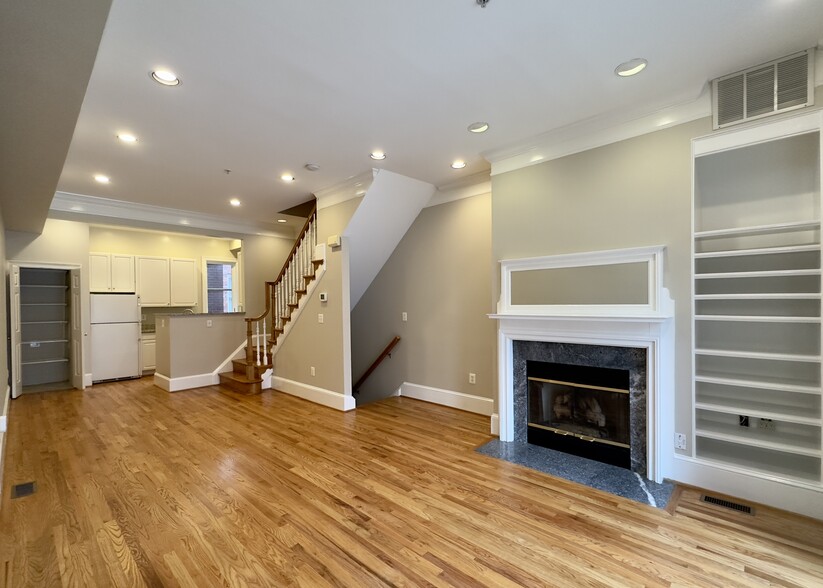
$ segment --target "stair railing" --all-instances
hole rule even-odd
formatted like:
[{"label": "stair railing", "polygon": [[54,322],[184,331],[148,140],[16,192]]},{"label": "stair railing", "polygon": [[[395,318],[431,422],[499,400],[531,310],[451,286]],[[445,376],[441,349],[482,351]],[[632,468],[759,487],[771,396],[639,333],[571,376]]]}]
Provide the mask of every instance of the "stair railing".
[{"label": "stair railing", "polygon": [[[316,204],[312,209],[280,271],[276,279],[265,283],[265,311],[259,316],[245,319],[247,329],[246,362],[247,370],[252,369],[254,364],[261,365],[260,334],[265,333],[263,344],[266,348],[265,355],[269,344],[276,342],[278,336],[284,332],[286,323],[290,320],[292,310],[297,307],[300,297],[306,292],[308,282],[314,277],[313,257],[317,239],[317,229],[316,225],[317,213]],[[255,338],[259,346],[255,354]]]},{"label": "stair railing", "polygon": [[357,381],[352,389],[353,393],[358,393],[360,388],[361,388],[367,379],[387,357],[391,357],[391,352],[401,339],[399,336],[395,336],[378,357]]}]

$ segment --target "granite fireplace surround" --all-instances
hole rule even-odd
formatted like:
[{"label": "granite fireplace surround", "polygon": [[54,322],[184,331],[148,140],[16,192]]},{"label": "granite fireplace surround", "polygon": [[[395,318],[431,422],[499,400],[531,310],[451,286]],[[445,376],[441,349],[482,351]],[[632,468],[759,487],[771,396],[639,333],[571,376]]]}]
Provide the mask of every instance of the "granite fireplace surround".
[{"label": "granite fireplace surround", "polygon": [[536,341],[514,340],[512,344],[513,404],[514,443],[527,443],[528,421],[528,394],[527,361],[536,361],[581,366],[621,369],[629,372],[630,442],[631,470],[643,476],[647,474],[647,410],[646,393],[647,389],[646,350],[638,348]]}]

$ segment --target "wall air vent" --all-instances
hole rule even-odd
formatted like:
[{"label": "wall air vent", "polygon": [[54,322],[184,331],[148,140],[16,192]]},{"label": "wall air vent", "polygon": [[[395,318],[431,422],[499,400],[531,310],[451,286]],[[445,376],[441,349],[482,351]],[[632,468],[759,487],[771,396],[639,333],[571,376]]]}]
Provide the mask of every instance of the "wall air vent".
[{"label": "wall air vent", "polygon": [[765,117],[814,104],[814,48],[791,55],[735,73],[712,80],[713,120],[713,127],[717,129]]}]

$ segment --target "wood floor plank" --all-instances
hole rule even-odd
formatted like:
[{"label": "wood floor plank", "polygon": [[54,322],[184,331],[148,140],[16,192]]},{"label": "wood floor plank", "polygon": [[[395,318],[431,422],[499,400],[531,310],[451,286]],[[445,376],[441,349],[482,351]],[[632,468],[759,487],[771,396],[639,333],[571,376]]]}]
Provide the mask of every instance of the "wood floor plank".
[{"label": "wood floor plank", "polygon": [[[17,398],[11,404],[0,510],[0,587],[43,586],[416,586],[698,586],[702,587],[823,586],[823,523],[762,507],[751,517],[702,502],[698,490],[678,487],[672,506],[663,511],[479,454],[473,450],[488,439],[488,418],[401,397],[342,413],[275,392],[250,397],[210,387],[170,395],[145,379],[95,386],[85,391],[46,392]],[[39,488],[33,496],[11,500],[11,485],[34,480]]]}]

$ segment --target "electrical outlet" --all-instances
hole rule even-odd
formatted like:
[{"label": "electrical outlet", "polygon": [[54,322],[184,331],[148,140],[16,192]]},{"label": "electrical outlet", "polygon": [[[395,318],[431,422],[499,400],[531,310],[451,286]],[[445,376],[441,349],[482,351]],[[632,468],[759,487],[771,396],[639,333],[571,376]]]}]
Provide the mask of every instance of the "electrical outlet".
[{"label": "electrical outlet", "polygon": [[323,324],[324,322],[324,315],[321,313],[319,313],[318,316],[318,323]]},{"label": "electrical outlet", "polygon": [[469,383],[472,384],[476,384],[476,374],[474,373],[469,373]]},{"label": "electrical outlet", "polygon": [[206,326],[207,328],[211,328],[213,325],[213,321],[210,319],[209,318],[206,322]]},{"label": "electrical outlet", "polygon": [[315,376],[316,375],[316,371],[314,366],[311,366],[310,369],[310,374],[311,376]]},{"label": "electrical outlet", "polygon": [[403,322],[407,322],[408,318],[408,316],[407,312],[402,312],[402,320]]},{"label": "electrical outlet", "polygon": [[758,427],[764,430],[775,431],[775,424],[773,420],[765,418],[759,418],[758,421]]},{"label": "electrical outlet", "polygon": [[675,433],[675,448],[685,450],[686,448],[686,436],[681,433]]},{"label": "electrical outlet", "polygon": [[750,425],[750,421],[748,416],[743,415],[739,415],[739,426],[744,427],[749,427]]}]

